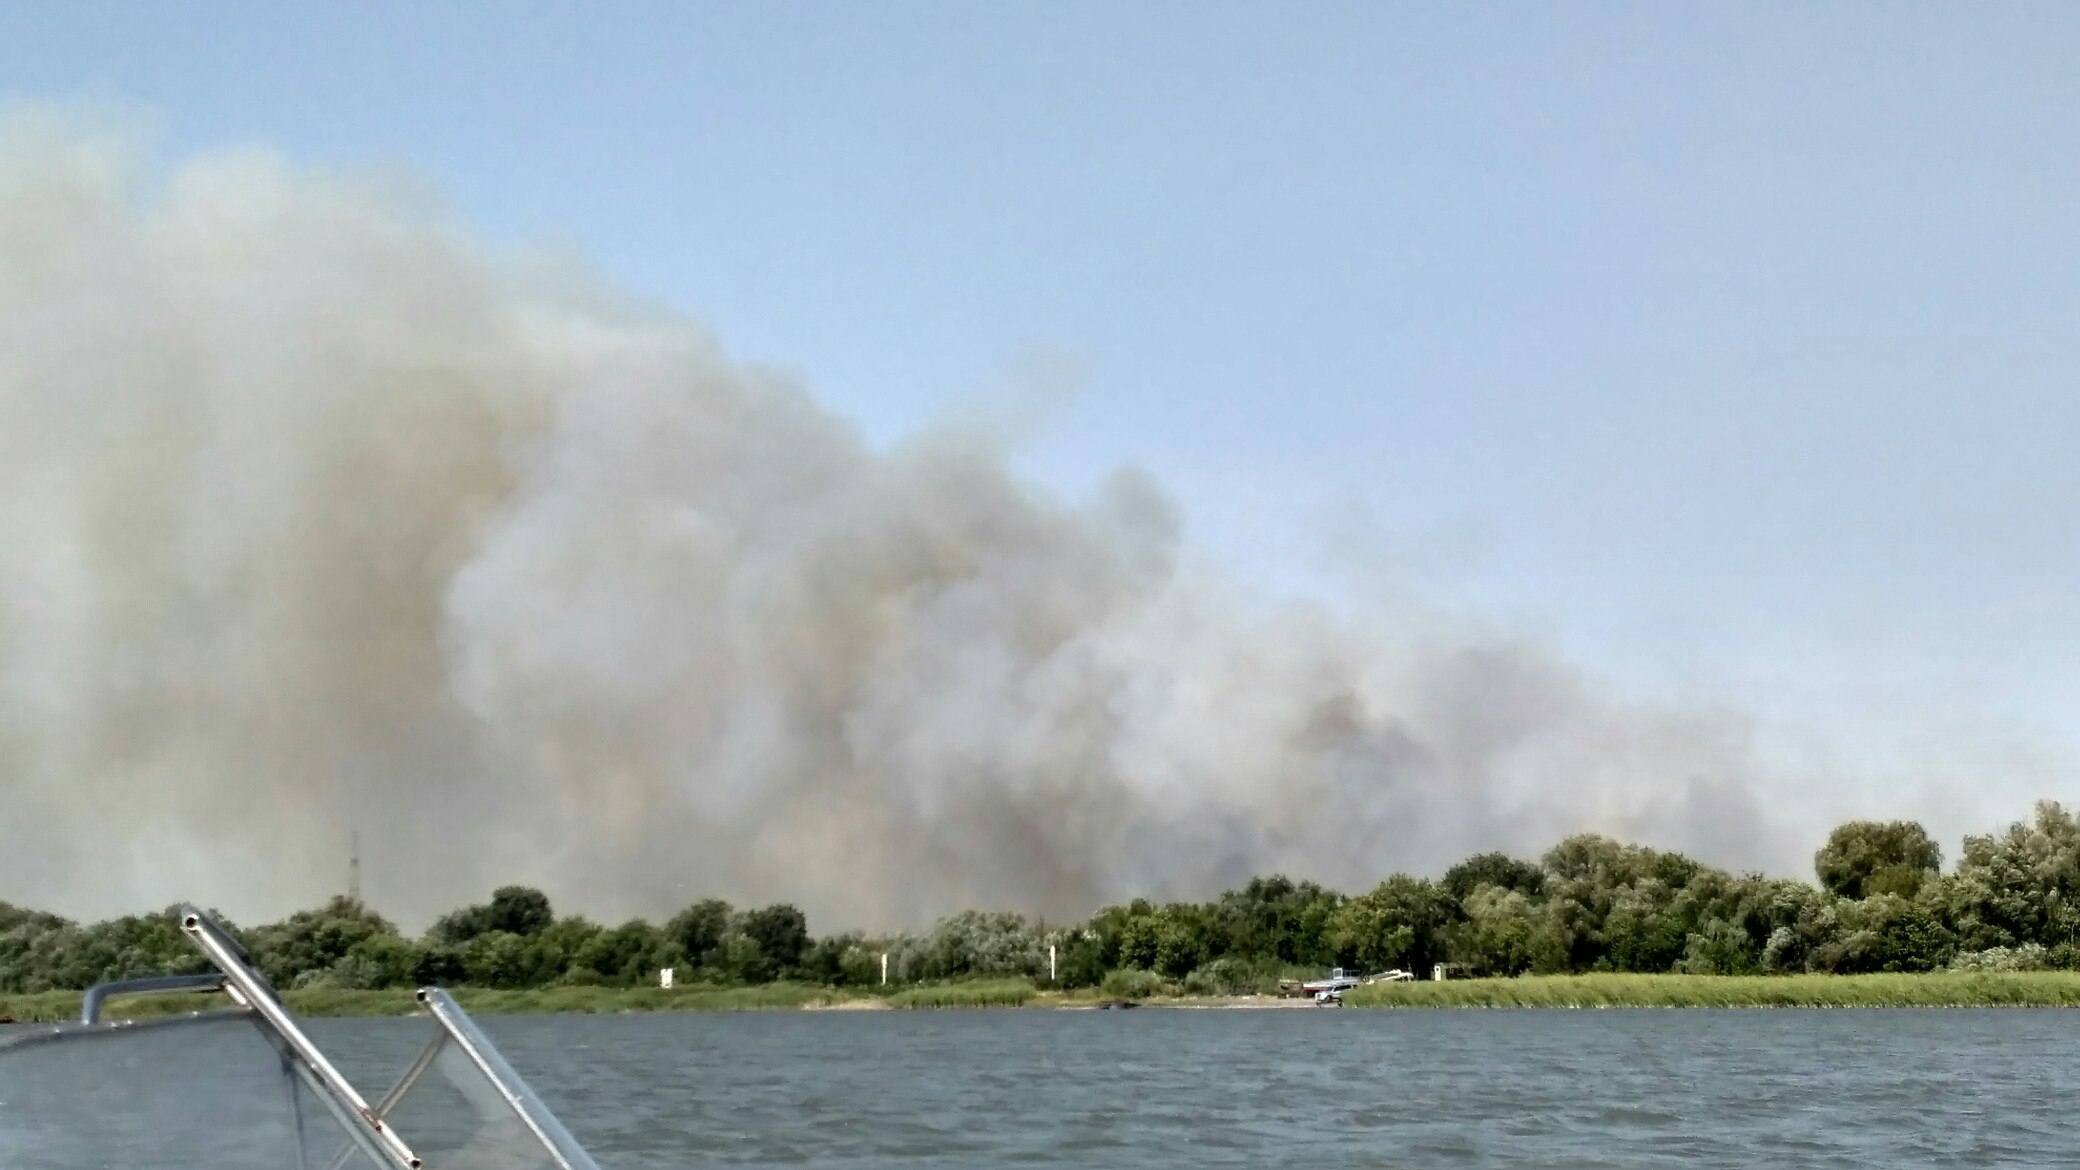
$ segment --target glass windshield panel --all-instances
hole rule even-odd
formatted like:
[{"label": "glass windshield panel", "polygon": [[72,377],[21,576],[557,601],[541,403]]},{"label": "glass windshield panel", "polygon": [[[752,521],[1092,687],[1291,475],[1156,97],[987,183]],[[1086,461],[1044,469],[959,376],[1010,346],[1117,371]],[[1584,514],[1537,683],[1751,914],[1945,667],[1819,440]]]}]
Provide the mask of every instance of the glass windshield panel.
[{"label": "glass windshield panel", "polygon": [[410,1142],[430,1170],[560,1170],[561,1165],[519,1115],[499,1089],[456,1044],[443,1043],[429,1066],[391,1106],[386,1119]]},{"label": "glass windshield panel", "polygon": [[449,1035],[451,1043],[465,1048],[482,1070],[504,1093],[541,1141],[555,1152],[558,1164],[571,1170],[599,1170],[595,1163],[527,1084],[472,1018],[441,989],[428,989],[422,993],[422,1000]]},{"label": "glass windshield panel", "polygon": [[12,1037],[0,1045],[0,1165],[12,1170],[293,1170],[326,1165],[343,1152],[339,1167],[375,1170],[376,1164],[348,1146],[348,1136],[247,1016],[229,1015],[119,1027],[70,1030],[57,1037]]}]

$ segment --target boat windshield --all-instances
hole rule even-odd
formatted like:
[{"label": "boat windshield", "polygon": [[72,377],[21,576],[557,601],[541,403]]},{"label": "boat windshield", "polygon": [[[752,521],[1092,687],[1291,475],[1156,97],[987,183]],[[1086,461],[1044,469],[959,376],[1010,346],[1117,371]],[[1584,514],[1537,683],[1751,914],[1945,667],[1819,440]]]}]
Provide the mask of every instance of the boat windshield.
[{"label": "boat windshield", "polygon": [[[0,1033],[0,1167],[14,1170],[598,1170],[595,1164],[460,1007],[438,988],[421,991],[428,1036],[416,1059],[371,1102],[309,1040],[231,938],[196,910],[183,910],[183,928],[220,969],[230,1008],[135,1024],[96,1020]],[[93,1017],[102,997],[90,994],[86,1011]]]},{"label": "boat windshield", "polygon": [[432,988],[419,994],[438,1027],[420,1056],[376,1106],[376,1111],[407,1139],[429,1168],[444,1170],[598,1170],[592,1161],[471,1020],[444,992]]},{"label": "boat windshield", "polygon": [[348,1132],[243,1011],[122,1026],[71,1026],[23,1033],[0,1042],[0,1165],[15,1170],[134,1170],[268,1167],[289,1168],[327,1164],[346,1147],[341,1170],[391,1170],[352,1143]]}]

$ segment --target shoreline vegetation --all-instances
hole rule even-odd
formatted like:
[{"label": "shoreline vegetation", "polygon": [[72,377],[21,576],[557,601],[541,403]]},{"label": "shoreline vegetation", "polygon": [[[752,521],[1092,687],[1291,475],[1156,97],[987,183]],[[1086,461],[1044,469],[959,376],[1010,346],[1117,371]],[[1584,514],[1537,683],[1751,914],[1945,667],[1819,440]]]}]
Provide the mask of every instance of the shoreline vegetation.
[{"label": "shoreline vegetation", "polygon": [[[1948,971],[1912,974],[1737,976],[1609,973],[1371,984],[1345,994],[1345,1008],[1443,1010],[2035,1008],[2080,1008],[2080,971],[1996,972]],[[982,980],[877,992],[784,983],[739,988],[565,987],[518,990],[459,988],[453,994],[476,1015],[621,1014],[688,1012],[1016,1009],[1087,1010],[1127,1003],[1151,1009],[1322,1009],[1307,999],[1258,994],[1230,995],[1154,994],[1126,1001],[1092,989],[1047,992],[1024,980]],[[403,1017],[420,1010],[410,989],[303,989],[283,993],[290,1010],[309,1018]],[[141,1020],[224,1007],[221,997],[199,995],[116,997],[105,1008],[107,1020]],[[0,997],[0,1016],[24,1024],[77,1020],[82,995],[67,991]]]},{"label": "shoreline vegetation", "polygon": [[[1337,966],[1358,975],[1412,972],[1418,982],[1372,982],[1346,998],[1350,1007],[1959,1006],[2080,1006],[2080,818],[2051,801],[2001,832],[1966,837],[1954,867],[1916,822],[1852,822],[1837,827],[1814,856],[1815,882],[1728,872],[1683,855],[1586,833],[1565,839],[1535,860],[1485,852],[1434,878],[1395,873],[1357,894],[1270,874],[1202,902],[1130,901],[1066,923],[970,909],[915,932],[812,934],[803,911],[786,903],[747,909],[709,898],[662,919],[607,924],[555,910],[542,890],[509,885],[409,936],[363,901],[345,896],[262,926],[225,924],[294,1009],[312,1015],[403,1014],[418,986],[456,988],[472,1010],[489,1013],[688,1010],[1281,1005],[1276,995]],[[106,982],[203,970],[172,909],[87,924],[0,901],[0,1015],[41,1021],[73,1015],[83,989]],[[183,1011],[178,1001],[148,1001],[137,1012]]]}]

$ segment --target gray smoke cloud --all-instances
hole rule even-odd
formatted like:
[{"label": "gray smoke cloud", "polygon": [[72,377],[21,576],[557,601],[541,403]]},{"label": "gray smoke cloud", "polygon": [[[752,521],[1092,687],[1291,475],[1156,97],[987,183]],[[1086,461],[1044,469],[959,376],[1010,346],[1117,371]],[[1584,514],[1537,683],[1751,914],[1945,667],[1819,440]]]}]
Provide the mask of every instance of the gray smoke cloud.
[{"label": "gray smoke cloud", "polygon": [[343,886],[347,832],[361,829],[371,899],[409,923],[519,880],[593,914],[664,913],[698,895],[796,900],[820,927],[909,925],[967,905],[1073,915],[1130,895],[1199,896],[1273,869],[1358,888],[1394,870],[1431,871],[1481,847],[1535,850],[1584,827],[1621,833],[1743,866],[1794,856],[1760,811],[1745,721],[1615,698],[1536,644],[1438,618],[1371,622],[1255,596],[1181,553],[1177,508],[1145,476],[1122,470],[1091,501],[1063,502],[1017,480],[988,436],[947,430],[878,451],[787,379],[734,365],[698,324],[624,303],[586,281],[490,257],[436,215],[377,183],[301,172],[261,152],[202,157],[146,183],[126,148],[46,119],[11,118],[0,138],[0,897],[88,915],[197,898],[253,918],[312,903]]}]

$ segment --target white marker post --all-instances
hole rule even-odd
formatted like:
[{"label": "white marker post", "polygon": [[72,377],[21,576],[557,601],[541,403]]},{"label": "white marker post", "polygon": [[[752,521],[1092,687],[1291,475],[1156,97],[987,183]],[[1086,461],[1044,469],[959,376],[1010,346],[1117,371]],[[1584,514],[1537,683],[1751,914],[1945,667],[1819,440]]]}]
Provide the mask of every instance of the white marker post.
[{"label": "white marker post", "polygon": [[888,982],[888,953],[882,953],[880,957],[881,973],[881,985],[886,986]]},{"label": "white marker post", "polygon": [[1050,942],[1049,951],[1049,981],[1052,983],[1057,981],[1056,966],[1056,945]]},{"label": "white marker post", "polygon": [[670,967],[661,968],[659,977],[661,989],[671,989],[674,985],[675,969]]}]

